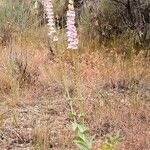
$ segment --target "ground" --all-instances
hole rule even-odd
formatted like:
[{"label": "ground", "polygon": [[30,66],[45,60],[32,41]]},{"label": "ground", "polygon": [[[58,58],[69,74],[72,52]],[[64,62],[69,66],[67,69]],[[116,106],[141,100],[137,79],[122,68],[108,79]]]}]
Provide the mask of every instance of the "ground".
[{"label": "ground", "polygon": [[[93,142],[93,150],[101,148],[106,138],[118,134],[123,138],[122,142],[117,145],[119,150],[150,150],[150,89],[149,66],[147,61],[139,59],[137,55],[133,62],[132,75],[126,76],[126,72],[127,64],[119,58],[112,60],[111,57],[100,54],[91,53],[86,55],[81,56],[80,62],[81,72],[81,89],[84,100],[84,109],[86,113],[85,123],[90,129],[90,135],[96,135],[96,136]],[[32,56],[32,62],[29,63],[29,68],[28,72],[35,78],[35,71],[37,77],[35,81],[24,85],[23,82],[18,92],[17,102],[12,100],[8,84],[1,75],[0,108],[0,150],[45,150],[49,149],[54,150],[77,150],[76,146],[72,143],[73,135],[71,128],[71,124],[72,120],[69,116],[70,108],[64,89],[60,81],[57,60],[48,60],[48,54],[37,58],[37,54]],[[72,99],[76,98],[75,97],[74,85],[72,83],[72,78],[67,77],[67,82]],[[71,76],[69,73],[71,69],[71,64],[66,61],[66,72],[67,76]],[[6,68],[1,64],[1,69],[3,76]],[[73,105],[76,105],[75,100]]]}]

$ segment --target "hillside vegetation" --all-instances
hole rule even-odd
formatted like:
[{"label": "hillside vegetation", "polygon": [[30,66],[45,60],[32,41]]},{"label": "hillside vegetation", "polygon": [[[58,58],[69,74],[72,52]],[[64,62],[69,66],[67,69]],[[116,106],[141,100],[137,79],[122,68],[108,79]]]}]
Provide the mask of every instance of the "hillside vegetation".
[{"label": "hillside vegetation", "polygon": [[[46,7],[42,1],[28,0],[0,0],[0,150],[150,150],[150,45],[150,4],[149,0],[78,0],[71,1],[65,0],[53,0],[54,24],[56,31],[57,39],[52,40],[48,33],[53,22],[49,19],[53,13],[47,11],[50,6]],[[72,49],[68,49],[69,42],[68,37],[69,33],[68,20],[68,9],[75,12],[76,16],[72,15],[75,19],[70,37],[79,38],[74,40],[78,45]],[[76,34],[77,30],[77,37],[71,34]],[[50,1],[46,0],[45,3]]]}]

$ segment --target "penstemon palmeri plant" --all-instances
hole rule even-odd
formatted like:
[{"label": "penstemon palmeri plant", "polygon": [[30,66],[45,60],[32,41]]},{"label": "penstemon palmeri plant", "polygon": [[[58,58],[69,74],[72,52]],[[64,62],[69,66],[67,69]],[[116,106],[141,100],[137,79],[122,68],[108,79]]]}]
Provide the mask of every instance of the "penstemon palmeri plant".
[{"label": "penstemon palmeri plant", "polygon": [[78,46],[78,39],[77,30],[75,26],[75,17],[74,2],[73,0],[69,0],[69,2],[67,14],[67,32],[68,44],[68,48],[70,51],[71,56],[73,65],[73,69],[74,81],[76,87],[77,97],[78,107],[80,111],[80,112],[84,112],[83,105],[83,100],[81,92],[80,80],[79,73],[78,56],[77,52]]},{"label": "penstemon palmeri plant", "polygon": [[[86,135],[87,131],[89,131],[89,129],[84,125],[84,121],[83,120],[78,123],[77,119],[78,120],[81,120],[81,118],[84,118],[83,108],[82,97],[80,86],[80,82],[78,71],[78,63],[77,59],[76,54],[78,47],[78,42],[77,31],[75,25],[75,19],[74,2],[71,0],[69,0],[69,2],[67,14],[67,27],[68,47],[69,51],[70,49],[73,65],[74,82],[76,86],[77,95],[77,99],[79,111],[79,113],[77,113],[73,110],[72,103],[70,103],[71,109],[71,113],[73,117],[73,121],[72,125],[75,136],[74,138],[74,142],[80,150],[91,150],[92,148],[92,144],[93,136],[92,138],[88,138]],[[64,65],[62,59],[61,52],[57,46],[58,38],[56,34],[56,29],[54,21],[54,16],[53,9],[52,0],[43,0],[43,4],[47,15],[49,30],[49,35],[51,40],[56,43],[56,47],[58,51],[59,62],[60,68],[60,72],[62,80],[68,99],[71,101],[68,88],[66,84],[65,76]]]},{"label": "penstemon palmeri plant", "polygon": [[74,111],[72,104],[72,103],[70,104],[71,108],[71,114],[73,119],[72,128],[75,134],[73,142],[75,143],[80,150],[91,150],[92,148],[92,142],[95,136],[89,138],[88,136],[87,138],[87,133],[89,130],[84,124],[84,118],[85,116],[84,111],[84,107],[82,95],[81,90],[79,72],[79,68],[78,61],[79,63],[77,51],[78,47],[78,39],[77,30],[75,26],[75,17],[74,2],[73,0],[69,0],[69,2],[67,14],[67,28],[68,46],[69,51],[70,49],[72,59],[73,67],[73,73],[74,81],[76,89],[77,94],[76,92],[77,99],[76,99],[79,111],[78,113]]},{"label": "penstemon palmeri plant", "polygon": [[55,49],[57,52],[59,64],[60,75],[61,81],[65,89],[65,91],[67,95],[68,99],[71,99],[69,98],[69,94],[68,90],[69,91],[67,87],[66,82],[64,67],[64,63],[62,59],[62,53],[58,47],[58,39],[56,29],[54,18],[53,5],[52,0],[44,0],[42,1],[45,9],[46,15],[47,13],[48,24],[47,24],[49,27],[49,32],[48,36],[49,35],[52,42],[55,43]]}]

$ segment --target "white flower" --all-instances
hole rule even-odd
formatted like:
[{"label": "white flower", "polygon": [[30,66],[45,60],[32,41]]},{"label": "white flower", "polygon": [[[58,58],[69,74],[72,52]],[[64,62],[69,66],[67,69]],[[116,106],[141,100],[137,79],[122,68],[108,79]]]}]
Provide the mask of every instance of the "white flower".
[{"label": "white flower", "polygon": [[56,29],[54,21],[54,14],[53,9],[52,0],[44,0],[42,1],[47,15],[46,19],[47,17],[48,21],[48,24],[47,24],[49,27],[49,34],[48,35],[52,38],[53,42],[59,41],[58,40],[58,39],[56,35]]}]

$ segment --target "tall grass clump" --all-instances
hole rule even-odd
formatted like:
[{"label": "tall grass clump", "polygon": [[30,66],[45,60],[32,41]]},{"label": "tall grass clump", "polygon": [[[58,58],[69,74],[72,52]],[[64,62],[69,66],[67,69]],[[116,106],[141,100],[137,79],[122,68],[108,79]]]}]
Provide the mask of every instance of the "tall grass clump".
[{"label": "tall grass clump", "polygon": [[6,76],[9,78],[7,78],[9,81],[9,87],[7,88],[10,88],[10,105],[14,106],[18,103],[19,99],[19,94],[20,96],[19,92],[20,86],[17,73],[19,68],[16,67],[18,67],[16,63],[16,56],[15,54],[11,52],[11,48],[7,49],[6,50],[5,55],[6,59],[5,57],[6,60],[4,60],[4,65],[6,73]]},{"label": "tall grass clump", "polygon": [[38,28],[39,26],[40,19],[38,18],[38,14],[36,13],[36,9],[34,8],[33,1],[31,0],[27,1],[23,1],[15,0],[16,1],[10,0],[4,0],[0,6],[0,20],[1,24],[0,29],[0,42],[3,46],[7,46],[10,42],[14,41],[17,43],[21,42],[25,42],[26,38],[30,36],[27,34],[31,33],[29,32],[34,29],[34,30]]}]

